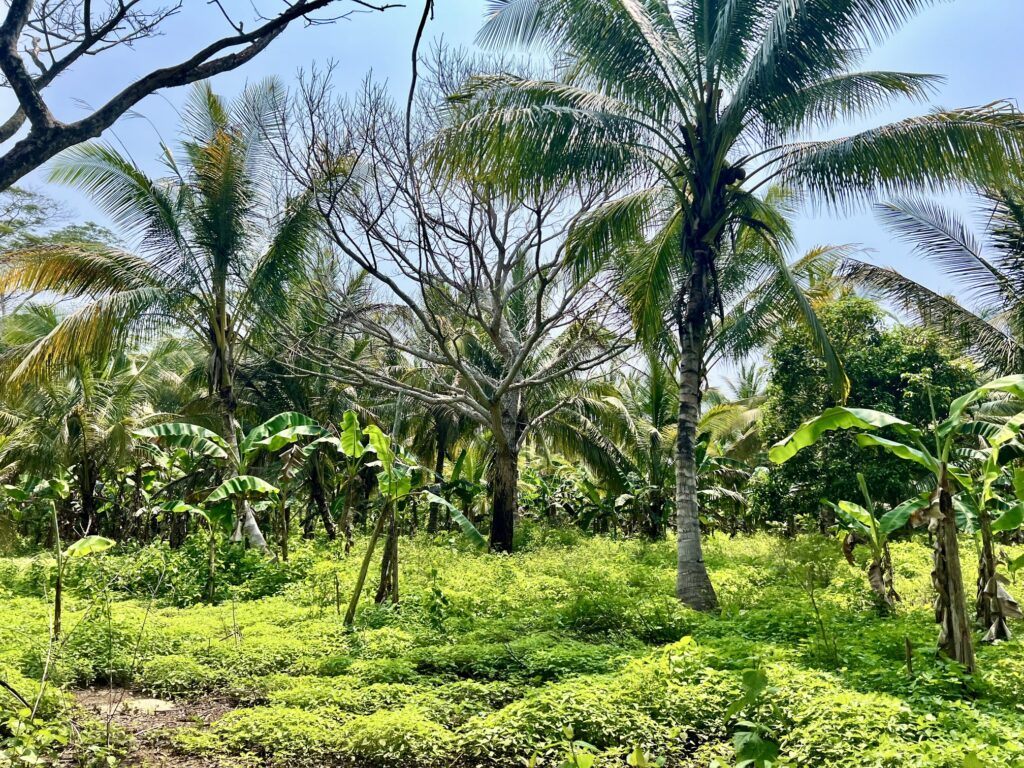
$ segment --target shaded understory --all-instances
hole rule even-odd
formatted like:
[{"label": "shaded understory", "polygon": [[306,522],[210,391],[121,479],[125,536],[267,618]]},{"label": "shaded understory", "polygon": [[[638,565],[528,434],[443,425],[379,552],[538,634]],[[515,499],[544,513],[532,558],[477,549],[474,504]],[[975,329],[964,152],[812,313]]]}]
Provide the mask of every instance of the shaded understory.
[{"label": "shaded understory", "polygon": [[[54,680],[69,690],[97,684],[119,686],[114,698],[155,697],[174,703],[171,714],[108,713],[100,693],[83,694],[75,715],[82,729],[70,751],[102,753],[107,731],[127,764],[207,765],[512,766],[539,750],[554,763],[566,725],[601,754],[598,765],[623,765],[635,746],[673,766],[708,766],[715,757],[731,760],[729,705],[740,695],[743,670],[759,665],[766,672],[770,688],[744,716],[764,727],[792,766],[1015,766],[1024,764],[1024,655],[1016,642],[980,649],[978,675],[968,681],[935,656],[925,543],[905,542],[894,546],[897,586],[904,599],[895,617],[881,617],[873,606],[863,573],[842,561],[837,541],[823,539],[715,538],[708,545],[708,561],[723,604],[721,616],[702,616],[680,607],[672,596],[674,572],[672,543],[645,545],[538,532],[525,551],[510,557],[453,553],[454,544],[402,543],[401,608],[363,606],[354,632],[345,632],[337,608],[356,576],[359,543],[348,558],[321,545],[300,547],[289,564],[258,564],[220,605],[177,607],[193,578],[176,554],[152,550],[95,560],[70,575],[69,637],[51,665]],[[37,595],[45,568],[39,561],[0,560],[0,667],[7,681],[30,696],[46,662],[46,602]],[[39,712],[57,724],[73,698],[48,691]],[[965,561],[974,550],[965,540]],[[907,670],[908,640],[913,670]]]}]

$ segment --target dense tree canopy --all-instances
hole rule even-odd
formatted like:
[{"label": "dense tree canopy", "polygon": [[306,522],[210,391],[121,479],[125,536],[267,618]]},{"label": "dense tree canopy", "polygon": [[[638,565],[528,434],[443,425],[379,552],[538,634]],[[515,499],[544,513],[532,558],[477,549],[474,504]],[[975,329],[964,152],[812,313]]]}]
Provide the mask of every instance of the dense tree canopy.
[{"label": "dense tree canopy", "polygon": [[[947,409],[952,400],[978,383],[979,373],[975,365],[938,334],[893,324],[876,303],[859,297],[847,297],[821,310],[820,317],[844,362],[852,389],[846,405],[890,412],[922,428]],[[823,500],[860,499],[854,467],[864,474],[875,500],[891,506],[904,500],[923,472],[894,458],[877,455],[859,447],[850,435],[836,434],[782,466],[763,469],[750,489],[752,513],[758,520],[793,526],[818,526],[825,532],[835,519]],[[769,383],[761,427],[765,442],[772,444],[794,430],[800,423],[835,405],[823,365],[813,357],[812,340],[798,327],[792,327],[772,345],[769,355]]]}]

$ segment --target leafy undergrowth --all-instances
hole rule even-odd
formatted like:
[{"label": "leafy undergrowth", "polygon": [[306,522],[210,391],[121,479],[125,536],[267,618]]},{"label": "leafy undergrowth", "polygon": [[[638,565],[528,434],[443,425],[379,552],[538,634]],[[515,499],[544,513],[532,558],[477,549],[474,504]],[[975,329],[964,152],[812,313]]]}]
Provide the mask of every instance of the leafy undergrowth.
[{"label": "leafy undergrowth", "polygon": [[[64,689],[100,684],[127,686],[145,695],[175,700],[227,699],[234,707],[208,725],[187,725],[146,736],[207,764],[294,766],[516,766],[539,751],[538,765],[558,765],[567,733],[593,746],[598,765],[623,765],[636,749],[671,766],[735,765],[731,704],[741,696],[744,670],[762,669],[768,688],[740,716],[755,723],[759,733],[779,746],[782,765],[874,768],[884,766],[1024,766],[1024,655],[1018,642],[979,648],[979,673],[970,679],[935,657],[928,584],[929,552],[923,543],[901,542],[892,547],[902,604],[892,618],[878,615],[861,571],[846,565],[835,541],[817,538],[782,541],[764,536],[711,540],[706,553],[723,607],[719,616],[696,615],[673,600],[673,546],[556,536],[537,537],[510,558],[457,551],[454,542],[402,542],[401,607],[372,606],[372,582],[353,632],[344,631],[340,614],[358,567],[359,542],[349,557],[326,545],[301,544],[288,565],[252,561],[219,605],[182,605],[197,579],[173,552],[148,550],[96,559],[69,576],[68,640],[48,662],[45,560],[0,561],[0,670],[11,685],[31,696],[44,669]],[[61,721],[61,697],[51,687],[38,714],[39,731]],[[5,720],[20,708],[0,690]],[[973,579],[970,543],[965,541],[965,578]]]}]

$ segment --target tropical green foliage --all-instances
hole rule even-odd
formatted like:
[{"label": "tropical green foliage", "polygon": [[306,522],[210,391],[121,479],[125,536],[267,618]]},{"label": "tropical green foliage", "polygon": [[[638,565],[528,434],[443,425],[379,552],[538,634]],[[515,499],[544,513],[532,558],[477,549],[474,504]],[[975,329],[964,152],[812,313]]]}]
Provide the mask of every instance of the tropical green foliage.
[{"label": "tropical green foliage", "polygon": [[[981,674],[969,680],[930,653],[929,556],[922,543],[893,543],[903,603],[896,616],[879,617],[863,577],[846,565],[833,542],[817,536],[790,541],[763,535],[709,540],[709,567],[720,588],[722,615],[703,615],[684,609],[673,599],[674,553],[669,543],[612,542],[600,538],[532,547],[511,559],[418,542],[406,546],[403,611],[372,607],[361,613],[353,632],[343,632],[333,601],[332,569],[347,590],[356,576],[358,558],[344,558],[343,545],[297,544],[291,565],[251,559],[224,605],[147,609],[149,586],[125,584],[120,575],[140,573],[155,551],[117,552],[69,566],[67,624],[75,627],[56,661],[57,679],[79,686],[110,679],[137,687],[141,696],[173,697],[191,706],[213,693],[230,697],[208,728],[194,723],[142,737],[191,760],[228,760],[250,754],[270,765],[425,764],[505,765],[538,754],[538,765],[557,765],[564,755],[565,729],[594,748],[598,766],[623,766],[636,750],[669,766],[732,764],[752,727],[791,764],[830,766],[906,765],[931,768],[966,764],[972,753],[985,765],[1010,767],[1023,756],[1015,734],[1023,724],[1014,706],[1024,684],[1017,641],[979,649]],[[2,561],[8,593],[0,609],[0,656],[10,685],[27,697],[46,652],[46,611],[30,561]],[[815,597],[828,639],[837,643],[838,664],[824,651],[811,600],[802,586],[810,567],[819,575]],[[177,569],[173,555],[161,559],[168,597],[187,587],[188,569]],[[39,716],[60,734],[60,699],[51,695]],[[435,588],[446,598],[439,615],[431,607]],[[750,688],[751,669],[759,670],[765,688]],[[76,753],[87,748],[87,736],[70,737]],[[273,586],[256,599],[249,586],[258,582]],[[910,643],[913,674],[905,668],[905,637]],[[14,699],[0,697],[5,713],[13,713]]]},{"label": "tropical green foliage", "polygon": [[[822,308],[819,315],[842,356],[852,386],[848,406],[886,412],[923,428],[932,420],[931,403],[940,414],[957,394],[969,390],[979,381],[975,365],[939,336],[887,323],[879,307],[864,298],[846,297]],[[826,528],[833,520],[832,509],[820,501],[862,500],[856,478],[856,471],[863,472],[875,501],[892,507],[907,498],[926,470],[885,455],[869,454],[857,446],[851,435],[833,431],[783,465],[759,470],[748,490],[752,515],[759,520],[790,528]],[[765,442],[772,444],[797,428],[804,420],[836,404],[828,389],[826,372],[813,356],[813,342],[798,327],[784,331],[770,349],[769,385],[761,427]]]},{"label": "tropical green foliage", "polygon": [[[75,187],[106,213],[116,231],[74,221],[45,194],[13,189],[0,193],[0,766],[145,764],[469,768],[781,768],[785,766],[1022,767],[1024,671],[1014,633],[1024,614],[1011,592],[1024,565],[1024,379],[1021,375],[1024,121],[1014,102],[931,112],[846,136],[846,129],[905,101],[929,102],[940,82],[930,75],[857,70],[872,47],[890,38],[934,0],[493,0],[478,41],[527,58],[473,58],[440,45],[416,68],[434,3],[424,6],[407,100],[368,80],[358,95],[335,97],[329,70],[302,75],[291,92],[274,79],[249,85],[231,102],[199,84],[185,98],[179,142],[158,148],[156,174],[107,142],[75,145],[54,162],[50,180]],[[871,262],[857,244],[798,245],[796,233],[808,203],[837,213],[871,202],[893,235],[942,268],[957,295],[949,298]],[[968,191],[983,202],[983,236],[925,195]]]}]

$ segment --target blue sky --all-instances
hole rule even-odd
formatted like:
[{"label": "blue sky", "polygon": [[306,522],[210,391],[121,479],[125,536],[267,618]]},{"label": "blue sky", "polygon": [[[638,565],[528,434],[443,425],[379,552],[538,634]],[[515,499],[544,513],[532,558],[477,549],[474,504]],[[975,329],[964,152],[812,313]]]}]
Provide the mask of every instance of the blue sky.
[{"label": "blue sky", "polygon": [[[947,107],[977,105],[1000,99],[1024,98],[1024,0],[958,0],[926,11],[871,55],[865,67],[942,74],[948,79],[934,103]],[[248,66],[215,79],[216,90],[228,95],[238,92],[246,81],[274,75],[290,82],[298,71],[332,59],[337,64],[336,87],[341,91],[354,90],[369,72],[404,93],[408,83],[410,46],[422,7],[417,0],[409,0],[410,6],[377,14],[359,14],[333,25],[291,28]],[[58,117],[73,119],[82,112],[82,102],[97,105],[131,78],[190,53],[213,36],[224,34],[224,21],[206,0],[185,0],[186,10],[169,24],[167,36],[85,61],[50,90],[48,97]],[[797,229],[802,248],[824,243],[857,243],[871,250],[872,260],[896,267],[945,291],[952,287],[903,247],[892,243],[868,212],[847,216],[808,212],[800,216]],[[118,142],[142,165],[149,166],[156,156],[158,136],[173,141],[177,123],[175,108],[184,98],[183,88],[151,96],[136,109],[139,116],[123,118],[105,138]],[[443,38],[449,44],[470,46],[486,9],[485,0],[437,0],[436,16],[428,28],[431,39]],[[71,201],[80,216],[103,221],[103,217],[85,199],[72,191],[53,189],[49,192]],[[924,107],[909,104],[860,127],[920,112]],[[230,0],[227,5],[251,17],[250,0]],[[47,189],[37,173],[28,182],[37,189]],[[262,8],[272,8],[275,0],[263,0]],[[6,109],[11,98],[5,94],[0,103]]]}]

